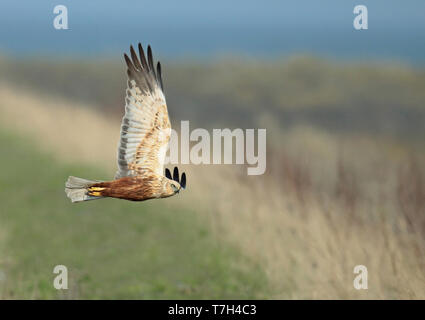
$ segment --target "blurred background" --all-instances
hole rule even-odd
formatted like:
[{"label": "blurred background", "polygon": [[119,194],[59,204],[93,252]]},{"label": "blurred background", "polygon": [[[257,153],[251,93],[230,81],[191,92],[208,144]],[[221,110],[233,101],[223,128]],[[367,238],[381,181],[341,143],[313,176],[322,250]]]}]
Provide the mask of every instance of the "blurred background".
[{"label": "blurred background", "polygon": [[[425,9],[424,1],[377,0],[373,1],[218,1],[203,3],[196,1],[37,1],[2,1],[0,8],[0,165],[0,297],[4,299],[181,299],[232,298],[301,299],[425,299],[425,287]],[[69,175],[105,180],[113,178],[126,83],[126,72],[122,54],[139,42],[152,45],[155,60],[161,60],[166,98],[172,126],[178,130],[182,120],[190,120],[190,128],[267,128],[267,170],[263,176],[247,176],[245,167],[238,165],[181,166],[188,174],[188,190],[168,200],[134,203],[110,199],[72,205],[64,193],[64,183]],[[53,267],[64,264],[68,269],[69,289],[59,291],[53,288]],[[368,8],[368,30],[353,29],[353,8],[360,3]],[[67,6],[69,30],[56,30],[53,25],[55,5]],[[368,290],[356,290],[353,286],[355,265],[368,267]]]}]

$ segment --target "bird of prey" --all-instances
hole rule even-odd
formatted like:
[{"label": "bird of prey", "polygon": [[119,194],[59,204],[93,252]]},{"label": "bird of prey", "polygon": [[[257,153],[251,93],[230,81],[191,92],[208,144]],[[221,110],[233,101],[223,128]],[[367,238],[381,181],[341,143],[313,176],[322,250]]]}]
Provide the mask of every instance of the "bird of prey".
[{"label": "bird of prey", "polygon": [[120,138],[118,150],[118,168],[114,181],[95,181],[69,176],[65,186],[65,192],[72,202],[78,202],[109,197],[138,201],[173,196],[186,187],[186,176],[184,172],[179,180],[179,172],[176,166],[171,177],[171,172],[166,168],[164,176],[164,161],[171,134],[171,127],[168,115],[166,102],[164,94],[160,63],[158,62],[155,70],[151,47],[148,46],[146,58],[142,45],[138,43],[139,59],[132,45],[130,49],[131,59],[124,53],[128,77],[125,101],[125,114],[122,120]]}]

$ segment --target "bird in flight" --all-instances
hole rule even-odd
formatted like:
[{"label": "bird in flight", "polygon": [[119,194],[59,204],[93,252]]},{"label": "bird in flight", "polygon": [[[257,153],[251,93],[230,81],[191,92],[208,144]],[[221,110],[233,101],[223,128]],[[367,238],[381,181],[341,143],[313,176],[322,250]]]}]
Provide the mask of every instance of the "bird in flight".
[{"label": "bird in flight", "polygon": [[74,202],[93,200],[108,197],[139,201],[173,196],[186,187],[186,174],[182,174],[180,180],[178,168],[174,168],[172,177],[170,170],[164,168],[165,157],[171,134],[171,129],[163,87],[160,62],[158,62],[155,70],[151,47],[148,46],[146,57],[142,46],[139,42],[138,48],[140,59],[139,59],[132,45],[130,49],[131,58],[124,54],[128,77],[125,101],[125,114],[122,120],[120,138],[118,150],[118,168],[114,181],[96,181],[70,176],[66,182],[65,189],[66,195]]}]

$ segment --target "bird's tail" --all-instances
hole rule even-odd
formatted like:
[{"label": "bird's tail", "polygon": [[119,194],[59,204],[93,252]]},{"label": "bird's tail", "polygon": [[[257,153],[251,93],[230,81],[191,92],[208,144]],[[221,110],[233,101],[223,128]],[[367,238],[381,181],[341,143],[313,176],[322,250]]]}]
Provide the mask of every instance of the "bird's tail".
[{"label": "bird's tail", "polygon": [[101,181],[96,181],[70,176],[66,182],[65,187],[65,192],[68,198],[73,202],[79,202],[104,198],[102,196],[98,196],[88,195],[88,189],[92,185],[100,182]]}]

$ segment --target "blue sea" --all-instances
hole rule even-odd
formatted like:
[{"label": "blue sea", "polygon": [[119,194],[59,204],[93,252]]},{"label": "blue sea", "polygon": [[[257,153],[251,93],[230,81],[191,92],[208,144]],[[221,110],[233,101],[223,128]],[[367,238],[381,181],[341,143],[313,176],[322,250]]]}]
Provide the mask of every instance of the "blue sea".
[{"label": "blue sea", "polygon": [[[402,1],[398,0],[351,1],[329,0],[251,1],[247,0],[221,1],[143,1],[127,0],[123,1],[79,0],[13,1],[3,0],[0,5],[0,54],[21,57],[45,56],[58,58],[77,57],[115,57],[128,50],[128,45],[140,42],[152,45],[157,56],[178,59],[219,57],[224,55],[261,58],[276,58],[300,54],[307,54],[335,59],[397,61],[425,65],[425,0]],[[355,30],[353,26],[354,7],[360,4],[366,5],[368,10],[368,30]],[[56,5],[66,5],[69,30],[57,30],[52,26],[55,15],[53,10]]]}]

